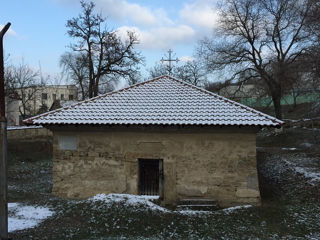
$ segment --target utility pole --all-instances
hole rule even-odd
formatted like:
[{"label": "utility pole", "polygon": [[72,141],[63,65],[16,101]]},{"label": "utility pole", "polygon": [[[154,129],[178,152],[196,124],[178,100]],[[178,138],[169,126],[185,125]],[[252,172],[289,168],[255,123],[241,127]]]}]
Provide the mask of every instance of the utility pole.
[{"label": "utility pole", "polygon": [[8,240],[8,215],[7,192],[8,188],[7,185],[7,122],[5,114],[5,105],[4,82],[4,71],[3,48],[3,38],[5,34],[10,27],[11,23],[7,23],[0,32],[0,120],[1,124],[0,135],[0,240]]},{"label": "utility pole", "polygon": [[173,52],[170,48],[168,51],[168,55],[167,59],[165,59],[162,57],[161,61],[162,63],[167,62],[168,62],[168,66],[167,67],[169,76],[170,75],[172,75],[172,62],[174,62],[178,63],[179,61],[179,59],[178,58],[174,59],[172,59],[172,54]]}]

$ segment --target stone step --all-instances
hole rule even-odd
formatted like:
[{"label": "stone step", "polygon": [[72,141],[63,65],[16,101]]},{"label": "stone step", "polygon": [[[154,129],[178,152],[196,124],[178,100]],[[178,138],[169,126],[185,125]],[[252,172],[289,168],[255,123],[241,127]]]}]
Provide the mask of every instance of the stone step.
[{"label": "stone step", "polygon": [[216,205],[179,205],[176,207],[176,211],[186,210],[201,211],[215,211],[220,209],[221,208]]},{"label": "stone step", "polygon": [[207,199],[197,198],[194,198],[190,199],[181,199],[178,203],[178,205],[195,205],[193,204],[198,205],[217,205],[217,201],[214,199]]}]

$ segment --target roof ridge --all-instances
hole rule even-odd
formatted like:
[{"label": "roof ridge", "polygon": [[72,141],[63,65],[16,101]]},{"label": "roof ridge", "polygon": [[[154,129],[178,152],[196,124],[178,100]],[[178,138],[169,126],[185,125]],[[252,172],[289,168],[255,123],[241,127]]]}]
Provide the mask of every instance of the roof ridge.
[{"label": "roof ridge", "polygon": [[242,104],[227,98],[212,92],[200,87],[194,85],[180,79],[175,78],[171,76],[167,76],[167,77],[180,83],[196,89],[200,91],[208,94],[215,97],[225,101],[231,104],[233,104],[245,109],[251,112],[262,116],[265,117],[270,120],[276,122],[280,124],[283,124],[284,122],[278,119],[255,109]]}]

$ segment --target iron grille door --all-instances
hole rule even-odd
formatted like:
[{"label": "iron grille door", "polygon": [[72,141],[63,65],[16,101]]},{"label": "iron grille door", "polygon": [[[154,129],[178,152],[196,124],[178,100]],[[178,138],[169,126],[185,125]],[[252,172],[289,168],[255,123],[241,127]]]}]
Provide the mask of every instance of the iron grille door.
[{"label": "iron grille door", "polygon": [[140,159],[139,162],[139,191],[140,195],[159,195],[159,161],[161,160],[147,159]]}]

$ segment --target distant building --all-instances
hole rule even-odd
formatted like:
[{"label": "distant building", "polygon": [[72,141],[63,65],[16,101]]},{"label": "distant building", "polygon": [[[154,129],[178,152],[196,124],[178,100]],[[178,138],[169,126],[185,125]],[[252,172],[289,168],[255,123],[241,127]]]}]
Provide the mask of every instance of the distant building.
[{"label": "distant building", "polygon": [[78,101],[78,88],[74,85],[51,85],[49,86],[38,86],[21,89],[17,91],[20,96],[20,100],[19,105],[20,112],[23,117],[28,116],[32,116],[48,111],[52,106],[55,101]]},{"label": "distant building", "polygon": [[20,117],[19,106],[19,101],[18,99],[10,98],[6,98],[6,111],[7,125],[10,126],[15,126],[19,125],[20,121],[19,115]]}]

